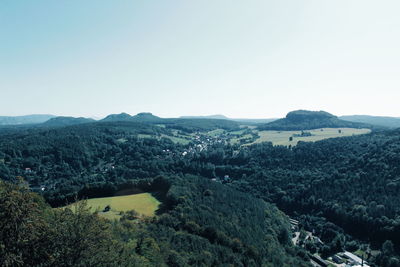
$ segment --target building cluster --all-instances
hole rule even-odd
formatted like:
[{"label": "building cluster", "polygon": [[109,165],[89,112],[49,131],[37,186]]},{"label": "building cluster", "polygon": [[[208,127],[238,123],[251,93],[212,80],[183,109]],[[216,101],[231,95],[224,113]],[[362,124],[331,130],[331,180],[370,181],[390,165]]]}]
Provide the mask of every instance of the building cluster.
[{"label": "building cluster", "polygon": [[[370,267],[364,259],[348,251],[343,251],[345,252],[340,252],[327,259],[323,259],[317,254],[310,254],[311,264],[315,267],[326,267],[330,266],[345,267]],[[306,231],[302,231],[303,234],[301,234],[299,226],[299,221],[289,218],[290,223],[292,232],[293,232],[292,241],[294,245],[304,247],[304,245],[308,240],[315,244],[322,245],[325,243],[317,236],[316,236],[311,232]]]}]

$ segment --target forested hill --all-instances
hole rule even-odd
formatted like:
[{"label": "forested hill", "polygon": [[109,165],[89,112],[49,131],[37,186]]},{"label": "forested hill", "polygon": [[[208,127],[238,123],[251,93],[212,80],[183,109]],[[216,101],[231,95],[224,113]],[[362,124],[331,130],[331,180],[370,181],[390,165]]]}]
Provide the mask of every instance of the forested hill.
[{"label": "forested hill", "polygon": [[341,120],[337,117],[329,113],[322,111],[316,111],[298,110],[296,111],[289,112],[285,118],[279,119],[263,125],[260,125],[258,128],[262,130],[276,130],[281,131],[288,130],[308,130],[322,128],[371,128],[371,125],[360,123]]},{"label": "forested hill", "polygon": [[112,122],[121,121],[131,121],[140,122],[157,123],[161,123],[164,119],[161,118],[153,115],[152,113],[146,113],[142,112],[144,113],[139,113],[136,115],[132,116],[126,113],[114,114],[109,115],[100,121],[114,121]]},{"label": "forested hill", "polygon": [[94,119],[79,117],[80,118],[70,117],[65,117],[62,116],[58,117],[52,118],[40,125],[40,126],[53,127],[67,126],[81,124],[95,122],[95,120]]},{"label": "forested hill", "polygon": [[114,122],[125,121],[138,122],[150,124],[162,125],[168,128],[179,129],[187,132],[200,131],[219,129],[232,130],[239,129],[239,123],[234,121],[222,119],[210,118],[161,118],[154,115],[150,113],[140,113],[136,115],[132,116],[126,113],[119,114],[112,114],[100,121],[108,122],[112,121]]}]

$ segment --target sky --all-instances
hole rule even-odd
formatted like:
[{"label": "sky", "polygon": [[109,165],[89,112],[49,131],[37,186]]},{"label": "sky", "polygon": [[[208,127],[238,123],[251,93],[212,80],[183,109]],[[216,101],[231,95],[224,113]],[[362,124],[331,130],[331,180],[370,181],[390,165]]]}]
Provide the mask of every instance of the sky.
[{"label": "sky", "polygon": [[288,111],[300,109],[324,110],[337,115],[363,114],[400,117],[400,1],[340,0],[251,0],[247,1],[231,0],[171,1],[157,0],[144,1],[106,0],[42,0],[28,1],[0,0],[0,115],[50,114],[71,116],[102,117],[112,113],[126,112],[132,115],[141,112],[149,112],[162,117],[176,117],[184,115],[198,115],[221,114],[235,118],[272,118],[285,116]]}]

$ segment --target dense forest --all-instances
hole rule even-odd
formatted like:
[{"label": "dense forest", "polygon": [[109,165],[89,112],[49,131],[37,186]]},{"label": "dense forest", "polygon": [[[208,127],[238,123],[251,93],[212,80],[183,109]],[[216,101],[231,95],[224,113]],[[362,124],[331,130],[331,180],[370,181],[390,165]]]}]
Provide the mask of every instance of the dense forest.
[{"label": "dense forest", "polygon": [[[302,259],[307,259],[304,251],[293,248],[288,242],[288,230],[287,219],[275,208],[265,202],[274,203],[283,211],[300,220],[304,227],[319,234],[325,243],[324,251],[328,254],[354,245],[354,240],[367,243],[378,249],[389,242],[394,245],[391,254],[379,254],[373,260],[380,266],[388,266],[393,263],[400,245],[400,200],[397,193],[400,186],[400,130],[376,131],[367,135],[330,139],[313,143],[302,142],[293,147],[273,146],[270,142],[246,146],[217,143],[205,149],[186,154],[182,153],[189,145],[178,144],[162,136],[173,130],[184,131],[179,126],[161,127],[157,125],[126,121],[92,123],[52,129],[33,129],[21,131],[6,131],[1,135],[0,148],[0,178],[13,183],[17,177],[23,177],[33,191],[40,192],[51,205],[59,206],[77,197],[111,196],[126,188],[133,187],[148,191],[162,192],[164,206],[159,216],[150,223],[144,225],[145,231],[161,249],[170,246],[175,251],[165,252],[161,262],[175,261],[176,267],[188,264],[211,265],[204,259],[210,259],[213,266],[233,262],[247,266],[258,266],[262,264],[274,266],[301,266]],[[148,134],[158,138],[141,138],[140,134]],[[209,254],[201,254],[206,246]],[[129,239],[119,235],[125,242]],[[188,130],[196,132],[197,127]],[[193,250],[198,253],[189,254]]]}]

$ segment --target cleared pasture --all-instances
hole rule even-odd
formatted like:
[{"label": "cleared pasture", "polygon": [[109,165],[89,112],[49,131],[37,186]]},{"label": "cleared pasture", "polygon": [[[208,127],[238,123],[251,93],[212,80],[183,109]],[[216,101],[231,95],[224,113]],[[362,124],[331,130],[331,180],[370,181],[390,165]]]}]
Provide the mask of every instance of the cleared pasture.
[{"label": "cleared pasture", "polygon": [[241,136],[230,139],[230,144],[234,145],[235,144],[240,143],[241,140],[251,139],[252,137],[252,135],[250,134],[244,134],[246,135],[241,135]]},{"label": "cleared pasture", "polygon": [[[92,212],[98,212],[99,215],[105,218],[112,219],[118,219],[121,217],[120,212],[124,212],[134,210],[139,214],[143,216],[154,216],[157,209],[159,208],[160,202],[149,193],[139,193],[141,194],[136,194],[121,196],[98,198],[94,198],[86,200],[88,206]],[[106,206],[110,206],[111,210],[106,212],[103,212]],[[73,210],[73,204],[66,206]]]},{"label": "cleared pasture", "polygon": [[163,134],[160,136],[145,134],[138,134],[137,137],[140,138],[144,139],[149,138],[149,139],[152,138],[159,140],[161,138],[165,138],[169,139],[173,142],[177,144],[181,144],[185,145],[189,143],[191,141],[187,139],[184,138],[186,137],[182,135],[172,136],[164,134]]},{"label": "cleared pasture", "polygon": [[208,135],[212,137],[215,137],[220,135],[226,132],[224,131],[226,130],[220,129],[217,129],[207,132],[207,136]]},{"label": "cleared pasture", "polygon": [[190,143],[190,140],[183,138],[185,137],[180,135],[174,136],[164,135],[163,133],[162,137],[164,138],[168,138],[169,139],[176,144],[188,145],[186,144]]},{"label": "cleared pasture", "polygon": [[[289,138],[296,134],[301,134],[301,131],[258,131],[259,138],[251,144],[257,143],[266,142],[271,142],[275,145],[282,145],[287,146],[292,145],[292,146],[296,145],[300,141],[309,142],[313,142],[325,139],[332,138],[350,136],[356,135],[367,134],[371,132],[371,129],[342,128],[322,128],[320,129],[308,130],[304,132],[309,132],[313,135],[311,136],[293,137],[293,141],[289,141]],[[341,133],[338,131],[341,130]]]}]

